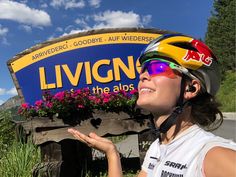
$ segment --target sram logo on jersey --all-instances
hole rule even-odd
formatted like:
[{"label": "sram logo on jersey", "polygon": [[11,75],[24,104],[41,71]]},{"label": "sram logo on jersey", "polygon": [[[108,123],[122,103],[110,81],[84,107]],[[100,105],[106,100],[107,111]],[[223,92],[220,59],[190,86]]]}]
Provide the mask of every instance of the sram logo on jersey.
[{"label": "sram logo on jersey", "polygon": [[178,169],[182,170],[183,169],[187,169],[187,164],[183,164],[185,165],[179,163],[168,161],[166,161],[164,165],[167,166]]},{"label": "sram logo on jersey", "polygon": [[187,61],[194,60],[200,62],[201,62],[205,65],[210,66],[212,62],[213,58],[212,59],[212,55],[209,48],[204,44],[198,41],[194,40],[190,43],[199,51],[188,50],[188,51],[184,57],[183,59]]}]

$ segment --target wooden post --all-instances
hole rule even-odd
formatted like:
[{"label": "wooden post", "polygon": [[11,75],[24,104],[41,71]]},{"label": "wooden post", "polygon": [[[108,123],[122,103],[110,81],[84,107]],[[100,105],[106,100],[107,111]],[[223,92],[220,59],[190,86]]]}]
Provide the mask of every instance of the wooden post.
[{"label": "wooden post", "polygon": [[85,177],[86,174],[90,166],[92,159],[92,153],[91,148],[78,141],[69,139],[64,139],[66,140],[62,140],[60,143],[52,142],[48,142],[41,145],[40,146],[42,163],[36,165],[34,170],[33,177],[37,177],[41,175],[41,177]]},{"label": "wooden post", "polygon": [[62,154],[62,164],[60,173],[60,177],[80,177],[78,176],[84,177],[88,171],[90,164],[92,160],[92,153],[91,148],[80,142],[79,141],[66,139],[60,142],[61,146]]},{"label": "wooden post", "polygon": [[[33,177],[38,177],[40,173],[41,177],[75,177],[79,176],[84,177],[88,171],[92,160],[92,153],[91,148],[88,147],[74,138],[71,134],[67,132],[67,129],[71,127],[71,125],[64,123],[62,119],[51,119],[43,117],[33,117],[30,121],[22,122],[20,123],[28,136],[32,136],[34,143],[40,147],[41,151],[41,157],[42,163],[35,166]],[[137,133],[145,131],[148,127],[148,123],[147,119],[143,119],[137,120],[132,118],[127,114],[123,112],[119,113],[120,114],[115,113],[100,111],[95,111],[91,118],[83,121],[79,124],[73,126],[73,128],[77,129],[83,133],[88,134],[91,132],[96,132],[99,136],[114,135],[120,135],[126,133]],[[142,158],[142,149],[140,154]],[[99,122],[96,120],[100,120]],[[140,140],[141,142],[144,140]]]}]

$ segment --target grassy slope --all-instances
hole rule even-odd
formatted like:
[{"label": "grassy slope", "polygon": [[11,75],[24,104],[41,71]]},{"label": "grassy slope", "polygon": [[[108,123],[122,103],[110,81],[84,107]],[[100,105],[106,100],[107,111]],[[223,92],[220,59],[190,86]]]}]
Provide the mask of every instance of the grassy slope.
[{"label": "grassy slope", "polygon": [[227,71],[229,72],[226,72],[224,79],[221,85],[221,87],[217,95],[217,100],[222,104],[221,109],[222,112],[236,112],[236,72],[231,71]]}]

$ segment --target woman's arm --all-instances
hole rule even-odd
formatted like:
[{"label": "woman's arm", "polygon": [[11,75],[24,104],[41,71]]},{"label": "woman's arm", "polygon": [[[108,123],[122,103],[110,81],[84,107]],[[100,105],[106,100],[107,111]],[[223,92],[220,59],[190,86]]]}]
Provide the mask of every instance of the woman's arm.
[{"label": "woman's arm", "polygon": [[236,151],[227,148],[219,147],[214,147],[207,153],[205,158],[204,161],[204,166],[205,176],[208,177],[236,177]]},{"label": "woman's arm", "polygon": [[137,177],[147,177],[147,173],[145,171],[141,170]]},{"label": "woman's arm", "polygon": [[103,138],[99,136],[94,133],[91,133],[87,136],[81,133],[77,130],[73,129],[69,128],[71,129],[68,129],[68,132],[72,134],[75,138],[91,147],[101,151],[105,153],[108,161],[108,177],[122,177],[122,170],[119,153],[117,150],[115,145],[109,140],[105,138]]}]

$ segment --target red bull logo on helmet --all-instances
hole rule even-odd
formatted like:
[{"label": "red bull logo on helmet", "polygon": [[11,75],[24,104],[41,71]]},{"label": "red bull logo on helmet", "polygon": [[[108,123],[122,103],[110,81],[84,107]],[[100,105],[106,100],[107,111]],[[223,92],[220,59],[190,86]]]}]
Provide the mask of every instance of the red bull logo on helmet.
[{"label": "red bull logo on helmet", "polygon": [[188,51],[184,58],[183,59],[187,61],[189,61],[194,60],[202,63],[207,66],[210,66],[212,64],[212,60],[213,60],[211,52],[209,48],[204,44],[196,40],[192,40],[192,42],[191,42],[194,47],[195,45],[195,48],[199,51],[188,50]]}]

